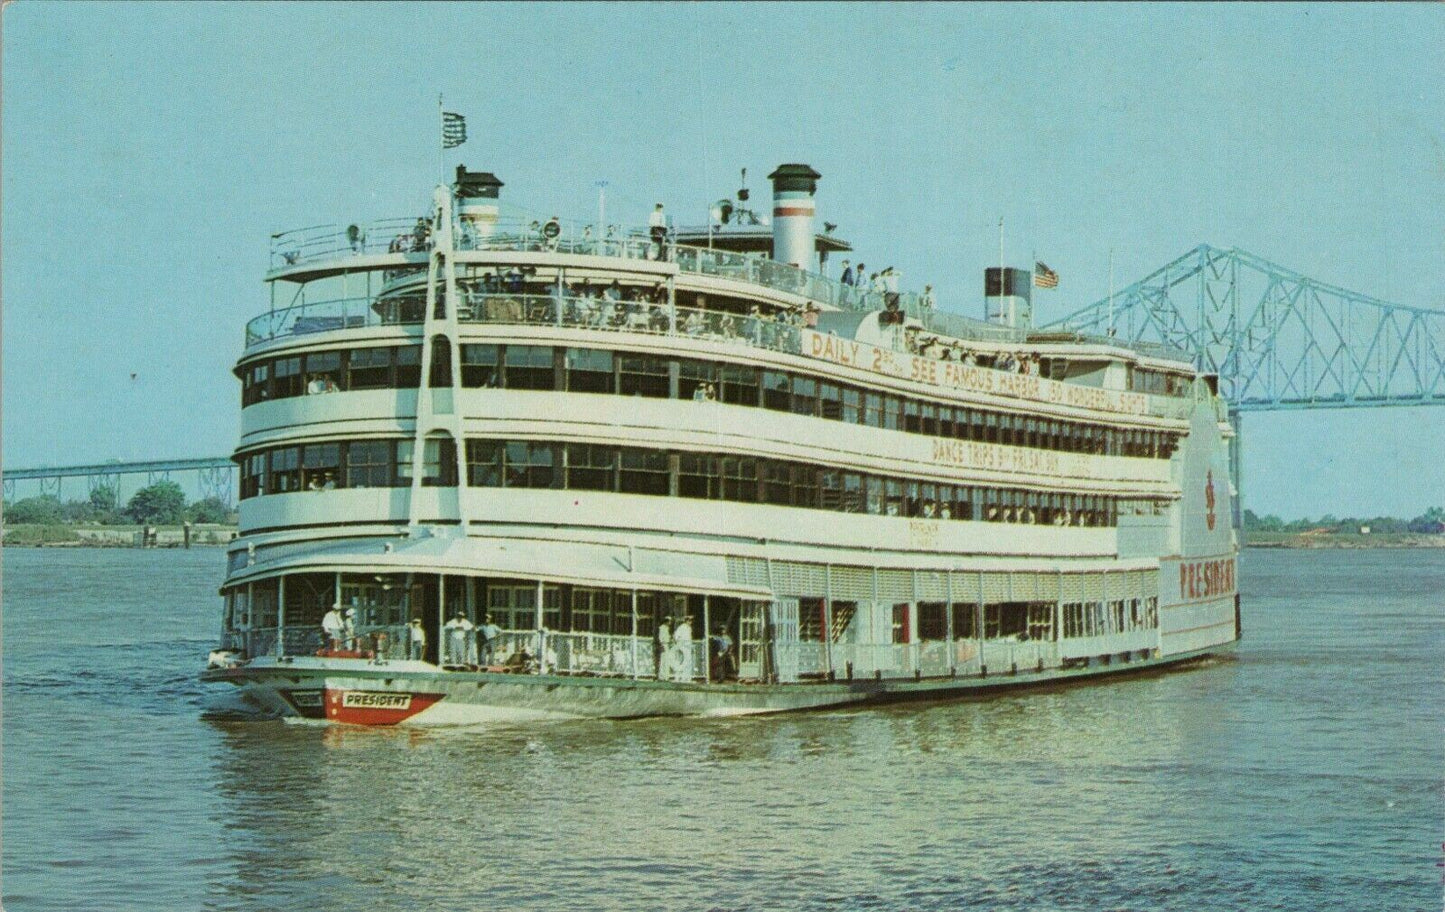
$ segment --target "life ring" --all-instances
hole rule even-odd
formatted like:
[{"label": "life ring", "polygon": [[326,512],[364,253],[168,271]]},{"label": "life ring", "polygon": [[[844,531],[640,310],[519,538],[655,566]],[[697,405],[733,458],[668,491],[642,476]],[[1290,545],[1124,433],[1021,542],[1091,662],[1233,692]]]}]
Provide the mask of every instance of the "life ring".
[{"label": "life ring", "polygon": [[543,236],[549,240],[554,240],[560,236],[561,232],[561,226],[558,220],[554,218],[545,223],[542,229]]}]

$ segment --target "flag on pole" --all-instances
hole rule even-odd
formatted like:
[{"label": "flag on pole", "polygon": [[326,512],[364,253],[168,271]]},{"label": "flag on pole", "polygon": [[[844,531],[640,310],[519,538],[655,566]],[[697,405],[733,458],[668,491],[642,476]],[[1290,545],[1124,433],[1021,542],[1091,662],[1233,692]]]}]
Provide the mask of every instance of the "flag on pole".
[{"label": "flag on pole", "polygon": [[1056,288],[1059,283],[1059,276],[1045,264],[1039,261],[1036,261],[1033,279],[1033,286],[1041,288]]},{"label": "flag on pole", "polygon": [[459,114],[445,111],[442,116],[442,149],[450,149],[459,146],[467,140],[465,118]]}]

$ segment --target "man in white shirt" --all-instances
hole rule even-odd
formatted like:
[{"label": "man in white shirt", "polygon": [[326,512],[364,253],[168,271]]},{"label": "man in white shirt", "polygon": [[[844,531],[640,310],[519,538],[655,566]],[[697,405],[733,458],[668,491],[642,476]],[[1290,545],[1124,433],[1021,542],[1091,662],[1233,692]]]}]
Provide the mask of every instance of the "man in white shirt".
[{"label": "man in white shirt", "polygon": [[673,655],[672,666],[677,681],[689,681],[693,676],[694,657],[693,655],[691,629],[689,619],[684,615],[678,619],[673,634],[672,642],[673,646],[671,651]]},{"label": "man in white shirt", "polygon": [[475,625],[459,611],[444,625],[447,660],[445,664],[458,665],[476,663]]},{"label": "man in white shirt", "polygon": [[495,663],[495,652],[498,639],[501,633],[501,628],[493,622],[492,615],[488,614],[484,616],[484,622],[480,629],[480,633],[483,639],[483,664],[491,665]]},{"label": "man in white shirt", "polygon": [[666,237],[667,233],[666,218],[663,211],[663,203],[657,203],[649,219],[650,237],[656,248],[655,259],[660,261],[666,259]]},{"label": "man in white shirt", "polygon": [[424,660],[426,647],[426,634],[420,618],[412,618],[407,630],[410,660]]},{"label": "man in white shirt", "polygon": [[335,650],[340,649],[342,640],[344,636],[345,624],[340,611],[337,607],[332,607],[323,617],[321,623],[322,630],[330,649]]}]

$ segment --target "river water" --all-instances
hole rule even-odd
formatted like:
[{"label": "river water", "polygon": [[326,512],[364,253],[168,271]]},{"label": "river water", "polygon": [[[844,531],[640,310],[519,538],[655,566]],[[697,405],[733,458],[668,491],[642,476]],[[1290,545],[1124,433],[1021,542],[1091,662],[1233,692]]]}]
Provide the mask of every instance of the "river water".
[{"label": "river water", "polygon": [[580,721],[513,729],[371,730],[214,718],[210,690],[194,680],[217,630],[221,551],[8,550],[4,551],[3,902],[6,910],[714,909],[1297,910],[1432,910],[1441,908],[1445,607],[1445,551],[1249,551],[1242,559],[1245,639],[1235,657],[1155,676],[957,703],[731,720]]}]

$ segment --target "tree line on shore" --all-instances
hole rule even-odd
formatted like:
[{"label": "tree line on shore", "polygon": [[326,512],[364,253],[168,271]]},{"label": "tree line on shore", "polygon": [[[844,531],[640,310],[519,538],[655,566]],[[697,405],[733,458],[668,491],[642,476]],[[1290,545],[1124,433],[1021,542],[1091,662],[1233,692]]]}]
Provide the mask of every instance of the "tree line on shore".
[{"label": "tree line on shore", "polygon": [[185,522],[196,523],[235,524],[238,517],[234,507],[217,497],[208,497],[191,502],[176,482],[161,481],[137,490],[124,505],[120,504],[117,490],[111,485],[96,486],[86,499],[62,501],[55,495],[44,494],[4,503],[4,519],[7,524],[74,525],[173,525]]},{"label": "tree line on shore", "polygon": [[1431,507],[1419,516],[1410,519],[1382,516],[1363,518],[1350,517],[1340,518],[1327,514],[1318,519],[1303,518],[1287,521],[1273,514],[1261,517],[1251,510],[1244,510],[1243,523],[1246,532],[1304,533],[1308,532],[1343,533],[1359,533],[1367,527],[1371,534],[1396,533],[1445,534],[1445,508]]}]

